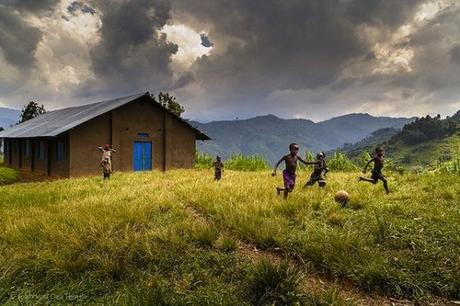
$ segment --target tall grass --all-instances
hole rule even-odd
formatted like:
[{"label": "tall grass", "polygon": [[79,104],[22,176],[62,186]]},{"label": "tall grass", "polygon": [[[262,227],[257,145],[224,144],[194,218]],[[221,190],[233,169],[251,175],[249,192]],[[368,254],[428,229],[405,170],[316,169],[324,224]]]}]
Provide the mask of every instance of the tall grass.
[{"label": "tall grass", "polygon": [[335,171],[356,171],[357,167],[345,154],[336,152],[332,156],[332,157],[327,160],[327,164],[330,170]]},{"label": "tall grass", "polygon": [[[257,171],[266,170],[270,168],[268,163],[262,156],[254,155],[249,156],[245,156],[241,154],[234,154],[227,159],[223,161],[226,169],[230,170],[243,171]],[[205,153],[198,152],[196,156],[196,162],[195,167],[199,169],[205,169],[211,167],[215,159],[215,157]]]},{"label": "tall grass", "polygon": [[[276,195],[275,186],[282,184],[280,177],[271,178],[270,171],[242,172],[229,170],[220,183],[214,183],[212,170],[175,170],[164,173],[155,172],[120,174],[116,173],[110,181],[103,182],[100,178],[71,179],[42,183],[16,184],[0,187],[0,303],[5,304],[140,304],[144,301],[162,301],[166,304],[208,305],[211,301],[219,305],[248,305],[263,301],[273,302],[282,299],[311,301],[309,293],[298,283],[307,267],[313,266],[338,279],[346,278],[366,290],[378,290],[394,296],[410,298],[422,303],[432,295],[453,299],[460,299],[460,192],[458,176],[447,173],[441,176],[433,174],[388,176],[391,194],[385,195],[382,186],[357,182],[357,172],[330,172],[326,188],[296,189],[286,201]],[[296,254],[300,270],[289,270],[286,266],[261,262],[239,251],[235,239],[254,244],[259,249],[279,248],[283,255]],[[339,189],[346,189],[351,196],[348,206],[343,208],[334,202],[333,195]],[[316,305],[337,300],[337,294],[333,290],[324,295],[314,297]],[[187,210],[191,205],[209,219],[199,218]],[[309,175],[301,171],[298,178],[300,183]]]}]

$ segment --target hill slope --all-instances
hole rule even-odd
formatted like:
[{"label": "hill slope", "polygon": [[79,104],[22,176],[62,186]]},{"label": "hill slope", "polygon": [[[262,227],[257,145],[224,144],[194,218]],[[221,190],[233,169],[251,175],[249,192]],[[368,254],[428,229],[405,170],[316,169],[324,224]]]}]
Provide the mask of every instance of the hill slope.
[{"label": "hill slope", "polygon": [[292,142],[300,143],[302,151],[328,151],[341,146],[346,143],[356,142],[364,138],[374,131],[383,128],[391,127],[400,128],[414,119],[404,118],[374,117],[367,114],[351,114],[317,123],[303,119],[281,119],[273,115],[261,116],[245,120],[225,121],[216,121],[208,123],[192,123],[205,132],[214,140],[198,144],[199,151],[209,153],[213,155],[217,154],[227,157],[233,153],[241,153],[245,155],[259,154],[265,157],[273,164],[281,155],[286,153],[288,144]]},{"label": "hill slope", "polygon": [[0,107],[0,127],[1,127],[5,128],[15,124],[19,121],[19,119],[21,112],[18,110]]},{"label": "hill slope", "polygon": [[352,145],[347,145],[337,150],[344,152],[351,158],[357,158],[365,151],[372,152],[377,144],[383,144],[386,149],[387,157],[391,158],[396,164],[407,166],[434,167],[441,163],[455,159],[460,159],[460,112],[453,116],[445,119],[427,117],[419,119],[405,126],[401,130],[395,129],[384,129],[376,131],[369,137]]}]

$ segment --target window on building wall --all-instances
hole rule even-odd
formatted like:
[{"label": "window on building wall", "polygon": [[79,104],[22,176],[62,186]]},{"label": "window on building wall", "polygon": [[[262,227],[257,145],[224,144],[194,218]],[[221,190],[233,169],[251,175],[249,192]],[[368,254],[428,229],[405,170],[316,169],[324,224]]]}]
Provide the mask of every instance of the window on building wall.
[{"label": "window on building wall", "polygon": [[64,159],[64,143],[63,141],[59,141],[57,142],[56,151],[56,160],[59,161],[63,161]]}]

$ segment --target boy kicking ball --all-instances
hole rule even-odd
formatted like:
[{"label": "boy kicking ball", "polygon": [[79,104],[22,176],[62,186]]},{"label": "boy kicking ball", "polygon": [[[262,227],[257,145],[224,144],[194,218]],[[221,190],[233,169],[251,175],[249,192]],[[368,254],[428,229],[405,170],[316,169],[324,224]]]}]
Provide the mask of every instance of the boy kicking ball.
[{"label": "boy kicking ball", "polygon": [[364,168],[363,173],[366,173],[368,168],[369,164],[373,162],[374,163],[374,167],[371,173],[373,173],[372,174],[371,178],[360,177],[359,182],[363,181],[372,183],[373,184],[377,184],[377,183],[380,179],[383,183],[384,188],[387,194],[389,193],[388,184],[382,172],[382,171],[384,164],[384,151],[382,147],[378,146],[375,150],[376,153],[374,157],[369,161],[367,163]]}]

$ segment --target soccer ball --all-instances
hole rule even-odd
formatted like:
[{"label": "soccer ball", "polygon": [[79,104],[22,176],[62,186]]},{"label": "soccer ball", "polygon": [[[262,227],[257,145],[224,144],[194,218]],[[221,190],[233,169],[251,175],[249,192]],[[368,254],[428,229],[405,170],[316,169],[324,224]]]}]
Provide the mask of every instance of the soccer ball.
[{"label": "soccer ball", "polygon": [[349,201],[349,195],[346,191],[342,190],[339,190],[335,195],[335,201],[343,206],[344,205]]}]

